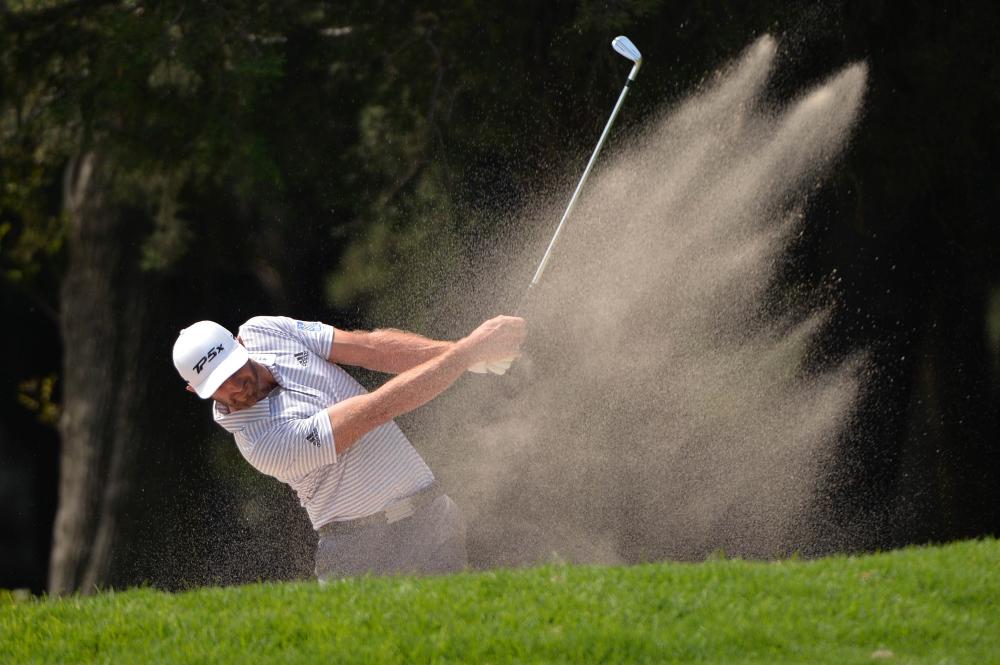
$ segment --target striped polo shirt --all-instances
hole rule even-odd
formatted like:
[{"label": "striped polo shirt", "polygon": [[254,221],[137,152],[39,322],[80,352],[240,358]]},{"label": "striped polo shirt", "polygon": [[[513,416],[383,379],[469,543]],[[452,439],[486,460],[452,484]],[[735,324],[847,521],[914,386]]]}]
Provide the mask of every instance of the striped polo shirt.
[{"label": "striped polo shirt", "polygon": [[381,511],[390,504],[429,485],[435,479],[431,471],[393,420],[367,433],[342,455],[336,455],[332,430],[326,408],[342,400],[367,392],[364,387],[328,359],[335,329],[321,322],[304,322],[285,317],[257,316],[244,323],[238,331],[252,359],[267,367],[279,385],[251,408],[232,411],[216,401],[213,406],[215,421],[232,434],[243,457],[258,470],[292,486],[316,530],[329,522],[355,519]]}]

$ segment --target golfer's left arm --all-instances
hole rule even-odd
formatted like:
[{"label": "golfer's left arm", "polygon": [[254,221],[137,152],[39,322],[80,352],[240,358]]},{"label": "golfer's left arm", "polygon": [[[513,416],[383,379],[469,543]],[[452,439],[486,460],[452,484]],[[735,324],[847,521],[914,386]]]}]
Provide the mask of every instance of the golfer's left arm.
[{"label": "golfer's left arm", "polygon": [[444,353],[453,346],[454,342],[433,340],[417,334],[394,329],[380,329],[372,331],[345,331],[335,328],[328,360],[333,363],[363,367],[372,370],[396,374],[404,372]]}]

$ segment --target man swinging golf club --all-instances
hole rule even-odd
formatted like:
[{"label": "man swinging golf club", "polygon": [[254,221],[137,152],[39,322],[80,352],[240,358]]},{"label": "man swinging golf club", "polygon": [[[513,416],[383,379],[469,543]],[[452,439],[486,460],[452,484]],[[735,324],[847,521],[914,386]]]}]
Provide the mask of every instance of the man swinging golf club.
[{"label": "man swinging golf club", "polygon": [[[464,371],[504,373],[515,359],[526,332],[523,318],[500,316],[483,323],[465,338],[454,343],[436,341],[400,331],[346,332],[318,322],[297,321],[283,317],[255,317],[244,324],[237,339],[216,323],[203,320],[182,331],[174,347],[174,363],[190,390],[203,398],[213,398],[215,420],[234,435],[242,455],[259,470],[292,486],[320,536],[316,558],[316,574],[320,581],[367,572],[449,572],[466,566],[464,521],[452,501],[438,490],[432,473],[392,419],[425,404],[450,386]],[[634,63],[624,87],[528,289],[537,284],[640,67],[643,56],[626,36],[617,36],[611,44],[614,50]],[[355,365],[399,375],[370,394],[337,365]]]},{"label": "man swinging golf club", "polygon": [[[190,391],[205,399],[212,398],[214,421],[233,434],[240,452],[254,468],[293,487],[319,536],[315,572],[320,581],[367,573],[441,573],[460,570],[466,566],[465,523],[458,508],[437,486],[433,474],[393,419],[425,404],[446,389],[471,366],[515,357],[525,337],[525,321],[519,317],[501,316],[486,321],[461,340],[445,343],[398,330],[342,331],[320,322],[301,321],[279,316],[255,316],[242,325],[236,338],[218,323],[202,320],[181,331],[173,348],[174,364]],[[370,393],[340,368],[341,363],[397,375]]]}]

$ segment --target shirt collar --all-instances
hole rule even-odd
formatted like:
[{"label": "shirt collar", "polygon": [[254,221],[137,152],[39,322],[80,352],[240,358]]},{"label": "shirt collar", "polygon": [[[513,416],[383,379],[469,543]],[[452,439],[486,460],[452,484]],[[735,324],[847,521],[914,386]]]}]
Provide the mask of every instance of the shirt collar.
[{"label": "shirt collar", "polygon": [[214,420],[225,429],[231,433],[237,433],[253,422],[270,416],[270,394],[248,408],[232,411],[226,406],[217,402],[213,402],[213,412]]}]

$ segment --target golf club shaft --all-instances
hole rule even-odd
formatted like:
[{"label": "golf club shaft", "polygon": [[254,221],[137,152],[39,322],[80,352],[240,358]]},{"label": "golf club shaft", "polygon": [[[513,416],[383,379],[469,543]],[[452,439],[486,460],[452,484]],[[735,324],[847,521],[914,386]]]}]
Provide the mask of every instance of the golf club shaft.
[{"label": "golf club shaft", "polygon": [[633,68],[607,122],[596,146],[558,225],[556,230],[529,285],[528,290],[540,281],[561,232],[578,199],[580,193],[610,132],[612,126],[622,106],[631,85],[639,68],[637,63]]},{"label": "golf club shaft", "polygon": [[[609,134],[612,126],[622,106],[631,85],[634,81],[642,60],[633,60],[633,66],[609,118],[581,177],[565,210],[553,236],[532,279],[514,311],[515,315],[519,314],[527,300],[532,288],[540,281],[560,234],[576,203],[584,185]],[[469,368],[471,372],[482,373],[490,372],[503,375],[515,359],[511,358],[498,361],[478,363]]]}]

